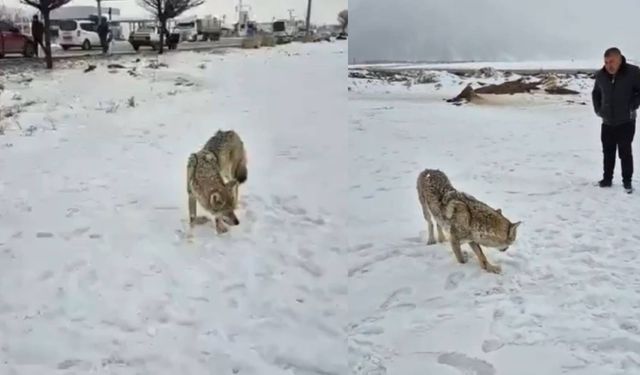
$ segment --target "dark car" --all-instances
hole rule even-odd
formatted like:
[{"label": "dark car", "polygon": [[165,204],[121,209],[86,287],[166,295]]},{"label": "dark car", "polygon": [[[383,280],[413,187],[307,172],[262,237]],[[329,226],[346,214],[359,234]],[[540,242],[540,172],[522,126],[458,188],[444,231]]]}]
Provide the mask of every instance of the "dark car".
[{"label": "dark car", "polygon": [[35,54],[35,44],[32,38],[21,33],[20,30],[10,23],[5,21],[0,21],[0,58],[10,54],[19,54],[28,57],[33,57]]}]

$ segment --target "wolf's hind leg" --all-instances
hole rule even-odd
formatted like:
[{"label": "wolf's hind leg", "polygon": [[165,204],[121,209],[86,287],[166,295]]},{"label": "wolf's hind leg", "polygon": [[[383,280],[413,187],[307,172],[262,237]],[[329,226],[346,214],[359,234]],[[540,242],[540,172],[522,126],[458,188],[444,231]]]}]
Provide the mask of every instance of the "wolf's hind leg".
[{"label": "wolf's hind leg", "polygon": [[479,260],[481,268],[491,273],[495,273],[497,274],[501,272],[501,268],[497,265],[494,265],[489,262],[483,252],[479,244],[471,241],[470,246]]}]

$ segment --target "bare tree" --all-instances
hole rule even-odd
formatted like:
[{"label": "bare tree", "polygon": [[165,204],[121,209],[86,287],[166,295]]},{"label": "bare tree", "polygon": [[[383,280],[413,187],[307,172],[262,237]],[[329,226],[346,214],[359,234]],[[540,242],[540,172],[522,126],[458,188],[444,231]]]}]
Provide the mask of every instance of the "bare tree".
[{"label": "bare tree", "polygon": [[163,54],[164,42],[165,36],[169,36],[169,33],[167,29],[167,24],[168,20],[178,17],[186,11],[202,5],[206,0],[138,0],[140,5],[152,13],[160,24],[160,39],[159,54]]},{"label": "bare tree", "polygon": [[50,12],[70,2],[72,0],[20,0],[25,4],[35,8],[41,13],[43,19],[44,27],[45,49],[46,65],[48,69],[53,69],[53,64],[51,48],[50,21]]},{"label": "bare tree", "polygon": [[15,23],[19,22],[23,22],[28,19],[28,15],[23,9],[17,8],[8,7],[4,4],[0,4],[0,19],[7,20]]},{"label": "bare tree", "polygon": [[348,10],[345,9],[338,13],[338,21],[342,29],[342,32],[346,32],[346,30],[348,26]]}]

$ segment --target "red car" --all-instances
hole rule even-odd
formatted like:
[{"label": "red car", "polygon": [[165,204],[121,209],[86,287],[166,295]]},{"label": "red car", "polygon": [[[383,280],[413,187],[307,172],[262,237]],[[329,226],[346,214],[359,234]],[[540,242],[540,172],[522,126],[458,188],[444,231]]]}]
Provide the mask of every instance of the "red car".
[{"label": "red car", "polygon": [[0,20],[0,58],[1,58],[9,54],[20,54],[26,57],[33,57],[35,54],[35,44],[31,37],[22,34],[18,28],[7,22]]}]

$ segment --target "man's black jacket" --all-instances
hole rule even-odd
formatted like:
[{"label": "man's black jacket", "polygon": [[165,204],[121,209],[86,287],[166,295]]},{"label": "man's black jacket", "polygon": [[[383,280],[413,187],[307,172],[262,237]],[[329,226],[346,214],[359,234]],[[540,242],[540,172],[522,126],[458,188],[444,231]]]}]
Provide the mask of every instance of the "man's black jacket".
[{"label": "man's black jacket", "polygon": [[623,124],[635,120],[636,112],[640,105],[640,67],[628,63],[623,55],[621,65],[617,73],[614,75],[609,74],[604,67],[596,73],[595,80],[595,84],[592,93],[593,106],[597,115],[602,118],[603,124],[613,126]]}]

